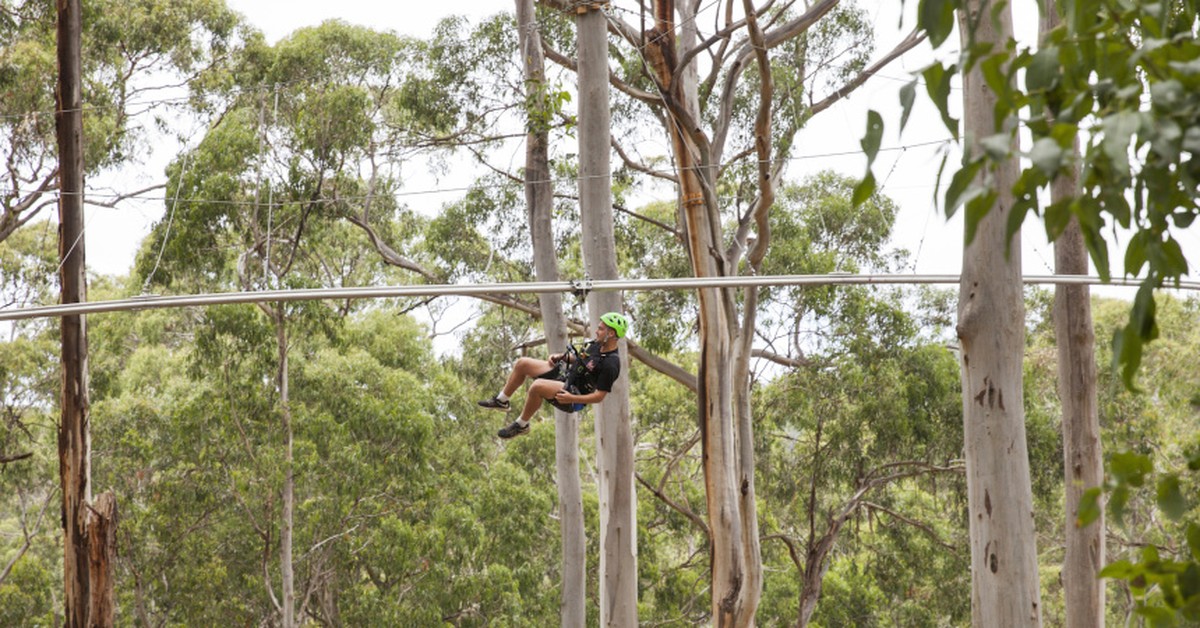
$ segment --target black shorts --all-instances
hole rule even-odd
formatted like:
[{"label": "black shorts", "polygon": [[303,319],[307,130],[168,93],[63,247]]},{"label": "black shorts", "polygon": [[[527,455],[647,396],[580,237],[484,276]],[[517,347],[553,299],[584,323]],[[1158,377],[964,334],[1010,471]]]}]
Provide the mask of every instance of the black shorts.
[{"label": "black shorts", "polygon": [[[573,385],[568,385],[561,371],[556,367],[536,377],[535,379],[548,379],[563,382],[564,384],[563,390],[571,394],[580,394],[578,387]],[[560,403],[554,399],[546,399],[546,403],[566,412],[570,413],[577,412],[585,407],[586,404],[579,403],[569,404],[564,404]]]}]

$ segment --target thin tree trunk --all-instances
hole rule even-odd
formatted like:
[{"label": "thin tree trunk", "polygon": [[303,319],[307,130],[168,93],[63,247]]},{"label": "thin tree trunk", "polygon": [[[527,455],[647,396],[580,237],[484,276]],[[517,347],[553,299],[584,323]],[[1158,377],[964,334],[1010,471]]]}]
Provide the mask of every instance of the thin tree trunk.
[{"label": "thin tree trunk", "polygon": [[[1105,524],[1103,511],[1093,524],[1082,527],[1076,526],[1082,494],[1088,489],[1100,486],[1103,480],[1102,451],[1098,413],[1094,335],[1088,286],[1056,286],[1054,314],[1058,353],[1059,394],[1062,407],[1065,485],[1066,545],[1062,576],[1066,603],[1067,628],[1104,627],[1105,591],[1103,581],[1098,575],[1105,562]],[[1066,231],[1055,240],[1056,274],[1088,274],[1087,253],[1077,219],[1072,218]],[[1052,189],[1052,199],[1057,200],[1060,186],[1070,186],[1069,194],[1074,194],[1074,183],[1059,180]]]},{"label": "thin tree trunk", "polygon": [[[1100,486],[1103,480],[1102,450],[1098,412],[1093,322],[1090,305],[1090,287],[1084,286],[1057,285],[1055,291],[1054,319],[1057,346],[1059,395],[1062,407],[1065,489],[1065,552],[1062,575],[1065,598],[1066,628],[1102,628],[1105,624],[1105,587],[1099,575],[1105,560],[1105,524],[1103,510],[1095,522],[1085,527],[1077,527],[1079,505],[1085,490]],[[1055,273],[1060,274],[1086,275],[1089,269],[1087,253],[1079,221],[1072,216],[1065,230],[1055,241]],[[1051,187],[1051,202],[1056,203],[1074,194],[1077,176],[1073,172],[1068,176],[1060,176]],[[1047,3],[1039,26],[1043,37],[1059,24],[1059,17],[1053,3]],[[1078,155],[1077,143],[1073,151]]]},{"label": "thin tree trunk", "polygon": [[[87,508],[91,499],[87,332],[85,318],[81,316],[64,316],[61,321],[61,415],[58,434],[64,553],[64,625],[72,627],[88,626],[104,619],[89,617],[90,602],[89,553],[87,530]],[[60,180],[59,219],[59,237],[61,301],[65,304],[85,302],[87,293],[83,231],[83,183],[81,72],[81,5],[79,0],[57,0],[57,52],[59,74],[56,117]]]},{"label": "thin tree trunk", "polygon": [[285,308],[282,302],[274,307],[278,352],[278,386],[280,398],[280,418],[285,441],[284,456],[284,483],[282,489],[282,516],[280,540],[281,546],[280,560],[282,587],[282,625],[286,628],[294,626],[295,595],[292,551],[293,547],[294,507],[293,442],[292,416],[290,411],[288,341]]},{"label": "thin tree trunk", "polygon": [[[712,615],[714,626],[752,625],[758,597],[748,573],[746,534],[757,535],[757,528],[745,531],[742,507],[738,442],[735,433],[735,406],[733,377],[735,312],[729,292],[711,288],[698,290],[700,352],[698,370],[698,418],[702,441],[702,463],[705,479],[707,509],[712,542],[710,558]],[[708,168],[709,146],[700,129],[686,127],[682,120],[693,117],[695,95],[685,82],[672,82],[679,56],[675,46],[674,3],[670,0],[655,1],[655,27],[647,36],[646,53],[668,100],[668,125],[679,182],[686,242],[695,277],[725,276],[725,261],[721,256],[722,236],[711,185],[712,168]]]},{"label": "thin tree trunk", "polygon": [[[742,551],[744,556],[746,580],[744,586],[743,605],[750,610],[738,622],[744,626],[753,625],[755,611],[761,598],[763,581],[760,540],[757,519],[750,365],[756,321],[758,289],[751,287],[744,290],[743,309],[743,323],[738,331],[733,372],[735,415],[736,419],[739,508],[742,526]],[[752,0],[743,0],[749,38],[754,48],[760,77],[758,110],[754,130],[758,175],[758,198],[751,212],[754,220],[756,237],[747,254],[747,263],[755,274],[759,272],[769,246],[771,232],[767,214],[774,201],[771,118],[774,85],[764,35],[756,19]]]},{"label": "thin tree trunk", "polygon": [[[601,626],[635,626],[637,622],[637,536],[633,465],[633,441],[629,410],[629,364],[627,342],[619,342],[622,373],[607,398],[594,409],[601,505],[599,601]],[[608,61],[607,22],[603,11],[596,7],[580,6],[577,10],[579,105],[579,136],[582,251],[588,275],[595,279],[617,279],[611,188],[610,157],[611,134],[608,89]],[[622,311],[622,294],[618,292],[592,293],[588,299],[592,326],[598,324],[600,315],[607,311]]]},{"label": "thin tree trunk", "polygon": [[[995,206],[979,223],[974,239],[965,246],[959,299],[957,332],[961,346],[962,391],[971,550],[973,626],[1041,626],[1041,616],[1030,475],[1024,422],[1022,364],[1025,338],[1019,231],[1009,242],[1005,226],[1013,200],[1010,190],[1018,172],[1014,156],[997,165],[989,183],[999,196]],[[964,49],[972,43],[991,42],[1002,47],[1012,33],[1010,6],[997,9],[987,0],[970,0],[958,16]],[[986,85],[979,67],[964,76],[964,123],[968,151],[979,151],[977,141],[996,132],[995,96]]]},{"label": "thin tree trunk", "polygon": [[[526,143],[525,190],[537,281],[550,282],[559,280],[553,231],[553,185],[550,178],[548,128],[544,122],[546,111],[544,61],[533,0],[515,0],[528,106],[539,115],[529,115]],[[586,542],[578,448],[578,424],[576,415],[555,409],[556,459],[560,530],[562,538],[561,595],[560,618],[563,628],[586,625]],[[562,309],[562,296],[558,293],[546,293],[539,296],[541,313],[549,353],[564,353],[567,344],[566,319]]]}]

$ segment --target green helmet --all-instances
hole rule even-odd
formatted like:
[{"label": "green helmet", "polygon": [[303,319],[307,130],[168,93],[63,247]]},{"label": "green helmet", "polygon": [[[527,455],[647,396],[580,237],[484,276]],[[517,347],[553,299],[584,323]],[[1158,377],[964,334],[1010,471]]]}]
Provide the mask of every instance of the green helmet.
[{"label": "green helmet", "polygon": [[604,314],[600,318],[601,322],[614,330],[618,338],[623,338],[626,334],[628,327],[628,321],[625,316],[617,312],[609,312]]}]

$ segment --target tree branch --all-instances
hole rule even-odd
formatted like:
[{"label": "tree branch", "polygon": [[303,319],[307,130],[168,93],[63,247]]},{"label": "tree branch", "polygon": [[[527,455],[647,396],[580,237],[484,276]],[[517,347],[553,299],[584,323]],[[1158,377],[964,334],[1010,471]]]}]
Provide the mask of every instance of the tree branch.
[{"label": "tree branch", "polygon": [[[683,235],[675,227],[655,219],[630,210],[622,205],[614,203],[612,206],[617,212],[625,214],[633,218],[644,221],[660,228],[666,231],[679,240],[683,240]],[[579,196],[572,194],[554,194],[555,198],[568,200],[579,201]]]},{"label": "tree branch", "polygon": [[24,505],[24,491],[21,495],[21,505],[22,511],[20,515],[21,528],[24,539],[22,546],[11,559],[0,574],[0,585],[4,582],[17,562],[19,561],[32,545],[32,540],[40,528],[43,517],[49,505],[57,493],[57,489],[47,491],[46,499],[44,500],[33,527],[33,532],[31,533],[26,522],[26,511]]},{"label": "tree branch", "polygon": [[[737,81],[743,71],[750,57],[756,53],[756,48],[747,42],[741,45],[733,62],[726,74],[721,94],[718,118],[714,124],[714,128],[719,130],[711,145],[713,161],[719,161],[730,124]],[[840,0],[822,0],[798,17],[765,33],[762,39],[763,48],[770,49],[806,31],[822,17],[836,6]]]},{"label": "tree branch", "polygon": [[418,274],[429,281],[437,281],[435,275],[414,262],[403,257],[382,240],[378,233],[367,221],[367,216],[360,217],[348,213],[345,218],[352,224],[363,230],[367,235],[372,245],[388,264],[409,270]]},{"label": "tree branch", "polygon": [[[662,98],[658,95],[635,88],[619,78],[610,69],[609,74],[609,84],[619,91],[637,100],[650,104],[662,104]],[[543,40],[543,51],[549,60],[573,72],[578,72],[577,63],[573,60],[552,48]]]},{"label": "tree branch", "polygon": [[780,540],[787,546],[791,559],[802,576],[805,572],[805,568],[803,562],[800,557],[799,552],[794,539],[784,534],[771,534],[763,537],[763,541],[770,540]]},{"label": "tree branch", "polygon": [[681,367],[644,349],[632,340],[627,338],[627,344],[631,357],[635,358],[647,366],[673,379],[693,392],[698,391],[698,384],[696,376],[688,372]]},{"label": "tree branch", "polygon": [[658,178],[678,184],[678,177],[665,171],[655,170],[631,158],[623,149],[614,136],[611,140],[611,144],[624,163],[631,169]]},{"label": "tree branch", "polygon": [[2,465],[28,458],[32,457],[33,452],[28,452],[9,456],[0,455],[0,465]]},{"label": "tree branch", "polygon": [[957,547],[951,544],[941,540],[936,531],[926,524],[912,519],[881,505],[869,501],[865,501],[860,505],[869,510],[877,510],[886,513],[892,517],[919,529],[923,531],[931,537],[935,542],[944,547],[951,550],[957,551]]},{"label": "tree branch", "polygon": [[909,35],[884,57],[869,67],[848,83],[809,108],[810,117],[828,108],[851,93],[882,69],[903,54],[925,40],[926,36],[924,32],[914,29]]},{"label": "tree branch", "polygon": [[680,505],[671,499],[662,491],[653,486],[639,473],[635,472],[635,476],[638,482],[657,497],[661,501],[687,518],[695,525],[702,530],[711,545],[711,533],[707,525],[703,519],[689,509]]},{"label": "tree branch", "polygon": [[94,197],[87,197],[86,203],[93,206],[110,208],[114,208],[121,202],[141,195],[145,193],[161,189],[165,189],[166,183],[150,186],[136,191],[118,195],[107,201],[100,201],[94,200]]},{"label": "tree branch", "polygon": [[758,357],[789,368],[801,368],[809,366],[812,364],[810,360],[792,358],[763,349],[753,349],[751,353],[752,357]]}]

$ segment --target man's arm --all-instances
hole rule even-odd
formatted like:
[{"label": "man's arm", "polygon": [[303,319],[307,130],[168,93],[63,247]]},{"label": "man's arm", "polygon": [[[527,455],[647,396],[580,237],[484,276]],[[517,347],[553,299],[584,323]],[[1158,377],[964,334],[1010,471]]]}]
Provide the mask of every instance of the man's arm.
[{"label": "man's arm", "polygon": [[578,395],[569,393],[565,391],[561,391],[557,393],[555,399],[561,403],[576,403],[593,404],[598,403],[604,399],[609,391],[597,390],[585,395]]}]

